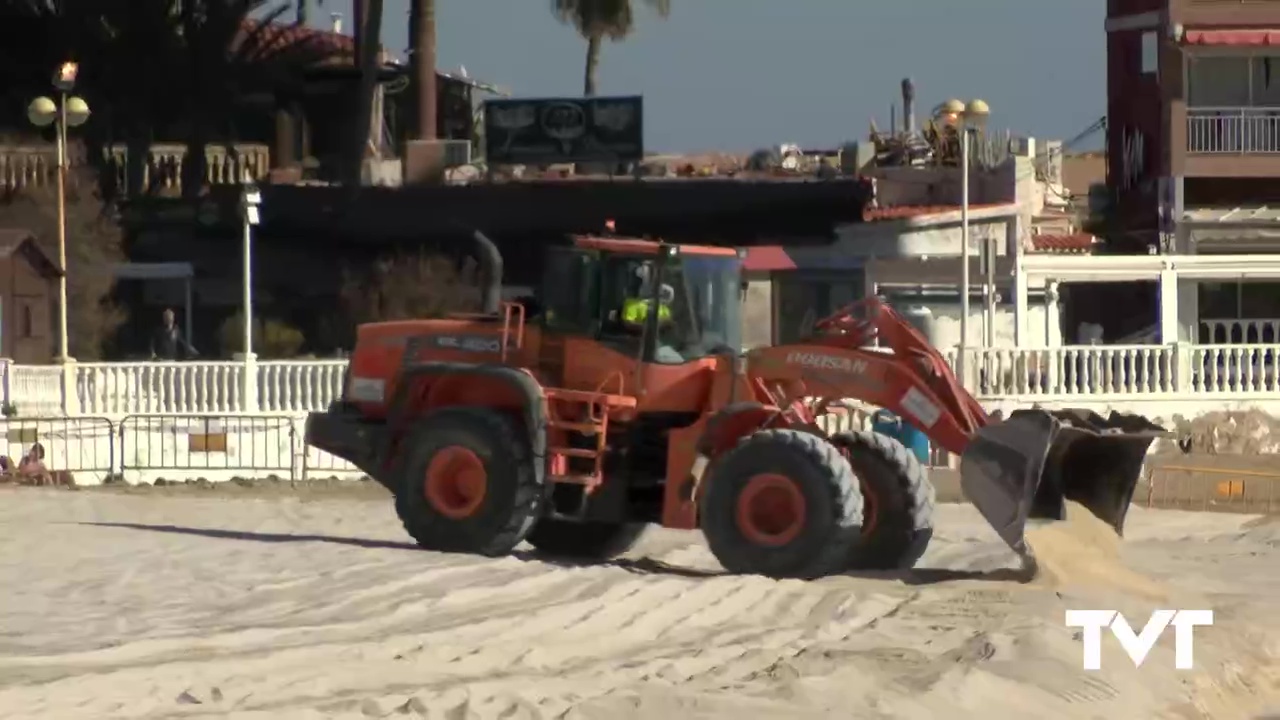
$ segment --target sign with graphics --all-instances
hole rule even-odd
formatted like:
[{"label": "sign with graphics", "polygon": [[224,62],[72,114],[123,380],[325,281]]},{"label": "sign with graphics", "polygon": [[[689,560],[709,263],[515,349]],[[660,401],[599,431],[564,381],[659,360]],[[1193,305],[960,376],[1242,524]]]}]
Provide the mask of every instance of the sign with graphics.
[{"label": "sign with graphics", "polygon": [[796,351],[788,354],[786,363],[817,370],[834,370],[850,374],[863,374],[867,372],[869,366],[866,361],[841,356],[807,352]]},{"label": "sign with graphics", "polygon": [[581,162],[630,162],[643,158],[643,102],[640,96],[617,97],[516,99],[490,100],[484,104],[484,132],[486,161],[492,164],[543,164]]},{"label": "sign with graphics", "polygon": [[1101,630],[1108,627],[1136,667],[1141,667],[1157,641],[1171,624],[1174,628],[1175,668],[1181,670],[1193,669],[1194,661],[1193,631],[1196,626],[1211,626],[1213,622],[1213,610],[1175,610],[1161,609],[1154,612],[1140,632],[1136,634],[1124,615],[1114,610],[1066,610],[1065,625],[1082,629],[1083,660],[1082,668],[1086,670],[1101,670]]},{"label": "sign with graphics", "polygon": [[433,335],[430,342],[437,348],[445,350],[453,350],[466,352],[495,353],[501,353],[501,339],[490,335]]}]

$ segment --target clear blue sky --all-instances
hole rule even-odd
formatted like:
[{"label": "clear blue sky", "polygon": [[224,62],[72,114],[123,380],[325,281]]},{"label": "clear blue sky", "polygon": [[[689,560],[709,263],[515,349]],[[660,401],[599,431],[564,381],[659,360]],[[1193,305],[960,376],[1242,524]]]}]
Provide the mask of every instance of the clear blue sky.
[{"label": "clear blue sky", "polygon": [[[993,108],[992,126],[1035,137],[1069,139],[1105,113],[1105,4],[1099,0],[900,0],[862,3],[854,0],[672,0],[673,12],[665,22],[656,19],[636,0],[640,21],[637,31],[625,42],[605,44],[599,75],[602,93],[645,95],[647,149],[652,152],[711,150],[746,151],[787,141],[818,148],[865,137],[872,115],[884,129],[904,75],[917,81],[917,102],[923,112],[950,96],[985,98]],[[585,45],[572,28],[560,24],[550,13],[550,0],[438,0],[438,64],[443,71],[463,65],[471,76],[503,86],[522,96],[580,95]],[[386,0],[383,43],[395,52],[407,46],[408,0]],[[350,0],[328,0],[310,12],[317,25],[327,24],[328,12],[342,12],[350,29]]]}]

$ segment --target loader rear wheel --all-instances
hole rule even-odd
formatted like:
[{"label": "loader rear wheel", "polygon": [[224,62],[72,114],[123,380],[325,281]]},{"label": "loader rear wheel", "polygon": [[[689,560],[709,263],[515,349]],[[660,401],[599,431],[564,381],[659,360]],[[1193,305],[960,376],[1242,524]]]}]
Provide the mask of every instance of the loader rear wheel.
[{"label": "loader rear wheel", "polygon": [[856,476],[865,502],[862,535],[850,553],[848,566],[853,569],[870,570],[910,569],[925,552],[933,534],[933,518],[936,492],[926,470],[904,445],[891,437],[871,432],[852,432],[835,435],[831,441],[846,457]]},{"label": "loader rear wheel", "polygon": [[551,557],[585,560],[605,560],[613,558],[631,549],[640,539],[647,527],[644,523],[575,522],[545,517],[537,522],[527,540],[539,553]]},{"label": "loader rear wheel", "polygon": [[842,571],[861,534],[863,503],[854,473],[845,458],[823,437],[796,430],[762,430],[747,437],[716,461],[701,507],[701,525],[711,550],[726,570],[734,573],[763,575],[776,578],[814,578]]},{"label": "loader rear wheel", "polygon": [[526,437],[511,418],[483,408],[448,408],[428,414],[402,443],[402,456],[396,464],[396,510],[407,532],[425,549],[496,556],[505,555],[526,538],[538,516],[543,494]]}]

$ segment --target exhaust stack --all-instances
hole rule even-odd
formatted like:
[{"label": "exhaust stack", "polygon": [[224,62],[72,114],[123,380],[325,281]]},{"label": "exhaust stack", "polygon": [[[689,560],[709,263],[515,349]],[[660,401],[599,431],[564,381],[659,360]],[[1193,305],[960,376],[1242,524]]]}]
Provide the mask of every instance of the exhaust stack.
[{"label": "exhaust stack", "polygon": [[475,242],[475,258],[479,267],[480,281],[482,285],[482,311],[487,314],[498,314],[501,308],[501,293],[503,277],[503,260],[500,252],[495,243],[479,230],[475,230],[472,235]]}]

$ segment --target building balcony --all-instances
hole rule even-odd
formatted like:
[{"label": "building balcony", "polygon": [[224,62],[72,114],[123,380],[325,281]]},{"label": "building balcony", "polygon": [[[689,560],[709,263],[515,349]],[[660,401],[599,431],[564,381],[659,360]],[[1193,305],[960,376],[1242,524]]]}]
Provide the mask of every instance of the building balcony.
[{"label": "building balcony", "polygon": [[[105,165],[114,176],[116,186],[129,195],[150,188],[167,195],[181,194],[182,170],[186,155],[186,145],[181,143],[155,143],[150,146],[149,155],[143,166],[142,188],[127,188],[128,152],[125,144],[115,144],[105,149]],[[10,190],[50,186],[56,181],[56,148],[50,144],[33,145],[0,145],[0,189]],[[265,177],[270,170],[270,151],[268,145],[253,143],[238,143],[230,145],[209,145],[206,149],[205,182],[210,185],[238,184],[246,171],[255,180]],[[73,167],[87,162],[87,158],[73,155],[68,160]]]},{"label": "building balcony", "polygon": [[1208,28],[1217,27],[1274,27],[1280,12],[1280,0],[1168,0],[1169,23],[1174,24],[1182,24],[1188,27]]},{"label": "building balcony", "polygon": [[1187,152],[1195,154],[1280,154],[1280,107],[1198,107],[1187,109]]},{"label": "building balcony", "polygon": [[1280,176],[1280,106],[1188,106],[1184,101],[1173,101],[1170,105],[1172,174],[1190,177],[1221,177],[1254,178]]}]

